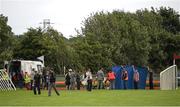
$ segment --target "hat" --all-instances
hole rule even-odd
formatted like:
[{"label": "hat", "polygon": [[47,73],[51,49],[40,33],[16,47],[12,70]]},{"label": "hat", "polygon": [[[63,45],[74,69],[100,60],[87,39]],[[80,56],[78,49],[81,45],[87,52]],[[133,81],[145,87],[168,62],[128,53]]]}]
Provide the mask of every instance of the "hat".
[{"label": "hat", "polygon": [[72,70],[73,69],[69,69],[70,73]]}]

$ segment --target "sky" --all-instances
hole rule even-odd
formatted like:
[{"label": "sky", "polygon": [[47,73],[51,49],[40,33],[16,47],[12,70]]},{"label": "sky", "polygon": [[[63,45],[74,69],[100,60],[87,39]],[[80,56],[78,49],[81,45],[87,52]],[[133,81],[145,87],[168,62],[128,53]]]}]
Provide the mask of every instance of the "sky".
[{"label": "sky", "polygon": [[122,10],[126,12],[134,12],[138,9],[142,9],[146,8],[149,9],[153,6],[154,8],[158,8],[162,6],[170,7],[179,12],[180,14],[180,0],[0,0],[0,14],[4,14],[3,15],[8,17],[8,25],[12,26],[12,31],[17,35],[22,34],[27,31],[27,29],[31,27],[35,28],[38,27],[42,27],[42,24],[39,24],[45,19],[50,19],[51,25],[52,27],[62,33],[65,37],[69,38],[70,36],[74,36],[77,34],[76,33],[75,29],[80,30],[81,26],[83,26],[82,23],[91,13],[94,13],[100,11],[107,11],[111,12],[114,10]]}]

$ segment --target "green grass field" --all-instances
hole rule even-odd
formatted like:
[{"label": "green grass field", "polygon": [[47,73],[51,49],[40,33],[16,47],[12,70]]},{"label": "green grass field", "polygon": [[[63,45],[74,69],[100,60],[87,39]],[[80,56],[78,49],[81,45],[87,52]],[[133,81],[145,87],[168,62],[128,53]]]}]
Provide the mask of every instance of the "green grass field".
[{"label": "green grass field", "polygon": [[171,91],[151,90],[116,90],[112,91],[108,90],[94,90],[91,92],[87,92],[86,90],[76,91],[69,91],[63,90],[65,91],[60,91],[61,95],[57,96],[53,90],[52,96],[48,97],[47,92],[48,91],[42,91],[42,95],[34,95],[32,91],[20,90],[16,90],[18,91],[9,91],[11,92],[4,91],[0,91],[0,106],[134,106],[132,105],[141,106],[180,106],[180,90]]}]

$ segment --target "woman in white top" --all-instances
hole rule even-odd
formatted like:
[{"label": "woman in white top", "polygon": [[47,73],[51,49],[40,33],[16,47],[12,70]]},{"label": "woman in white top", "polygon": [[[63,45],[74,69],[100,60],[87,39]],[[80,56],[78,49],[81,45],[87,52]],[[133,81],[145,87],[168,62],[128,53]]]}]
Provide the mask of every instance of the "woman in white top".
[{"label": "woman in white top", "polygon": [[136,70],[134,66],[133,65],[134,76],[133,74],[134,85],[134,89],[138,89],[139,76],[139,73],[137,69]]},{"label": "woman in white top", "polygon": [[87,90],[90,91],[92,90],[92,74],[90,69],[88,69],[86,73],[87,85]]}]

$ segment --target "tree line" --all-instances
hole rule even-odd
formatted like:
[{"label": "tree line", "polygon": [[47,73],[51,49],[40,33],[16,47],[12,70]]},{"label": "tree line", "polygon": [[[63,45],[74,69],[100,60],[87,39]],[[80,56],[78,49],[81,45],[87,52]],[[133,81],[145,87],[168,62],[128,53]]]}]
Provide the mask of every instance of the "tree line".
[{"label": "tree line", "polygon": [[96,71],[101,67],[108,69],[115,65],[127,65],[127,64],[139,66],[148,66],[156,72],[158,72],[162,70],[168,66],[172,65],[173,59],[173,53],[180,54],[180,17],[179,13],[172,8],[168,7],[161,7],[158,9],[152,7],[150,10],[146,9],[138,10],[134,13],[121,11],[122,10],[115,10],[112,12],[105,12],[103,11],[90,14],[82,23],[81,30],[77,31],[77,35],[73,35],[72,37],[68,39],[63,36],[63,34],[52,28],[47,28],[47,30],[43,30],[42,28],[29,28],[28,31],[21,35],[14,35],[11,28],[7,23],[8,21],[8,17],[1,14],[0,17],[0,60],[1,68],[3,67],[3,63],[5,60],[20,59],[33,60],[40,56],[45,55],[45,65],[54,68],[56,72],[63,73],[64,66],[67,68],[71,68],[80,71],[90,67],[94,73]]}]

